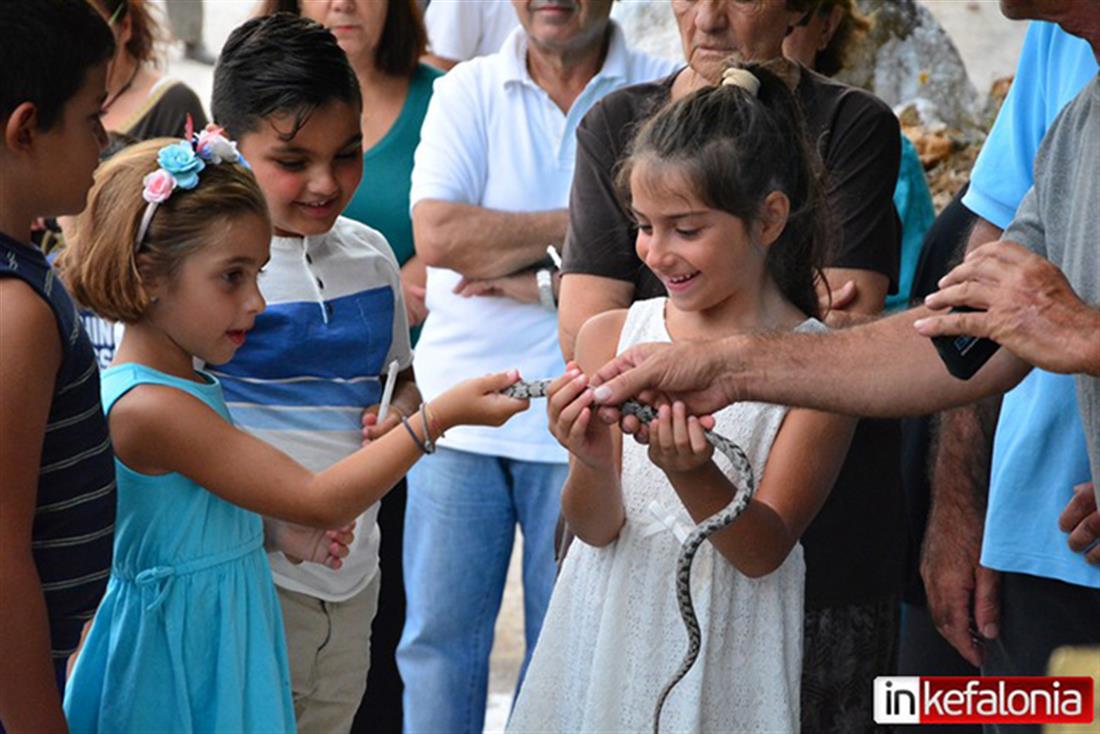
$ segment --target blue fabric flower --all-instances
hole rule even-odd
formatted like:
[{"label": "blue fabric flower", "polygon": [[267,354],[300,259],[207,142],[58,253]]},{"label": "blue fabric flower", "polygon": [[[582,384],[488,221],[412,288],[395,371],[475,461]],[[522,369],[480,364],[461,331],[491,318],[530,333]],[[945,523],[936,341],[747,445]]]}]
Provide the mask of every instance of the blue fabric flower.
[{"label": "blue fabric flower", "polygon": [[158,162],[160,167],[172,174],[176,181],[179,188],[189,190],[195,188],[199,182],[198,173],[204,169],[206,164],[195,152],[191,144],[185,141],[161,148],[158,154]]}]

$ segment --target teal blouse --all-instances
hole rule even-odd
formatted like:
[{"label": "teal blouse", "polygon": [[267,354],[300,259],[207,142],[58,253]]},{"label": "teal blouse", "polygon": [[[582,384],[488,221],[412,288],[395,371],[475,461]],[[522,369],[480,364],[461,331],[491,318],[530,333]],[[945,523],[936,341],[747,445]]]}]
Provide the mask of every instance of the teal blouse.
[{"label": "teal blouse", "polygon": [[901,156],[899,174],[893,198],[897,212],[902,224],[902,236],[898,292],[886,298],[885,311],[899,311],[908,307],[914,278],[925,235],[935,219],[935,212],[929,186],[917,151],[906,135],[901,133]]},{"label": "teal blouse", "polygon": [[344,215],[380,231],[386,238],[402,266],[415,252],[409,208],[409,198],[414,152],[420,141],[420,131],[431,96],[434,82],[443,72],[421,63],[410,82],[407,98],[394,124],[381,140],[364,153],[364,171],[361,183],[344,211]]}]

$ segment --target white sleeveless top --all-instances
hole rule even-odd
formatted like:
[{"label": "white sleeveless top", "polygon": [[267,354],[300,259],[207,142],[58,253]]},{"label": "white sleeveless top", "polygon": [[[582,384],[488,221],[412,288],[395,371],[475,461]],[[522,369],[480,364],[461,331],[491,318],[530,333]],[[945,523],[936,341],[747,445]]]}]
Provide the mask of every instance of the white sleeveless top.
[{"label": "white sleeveless top", "polygon": [[[622,482],[626,521],[617,539],[603,549],[573,542],[553,593],[539,639],[508,727],[508,732],[609,732],[650,730],[657,697],[681,662],[688,643],[675,596],[675,567],[681,543],[694,524],[663,472],[648,459],[646,447],[624,438]],[[692,576],[692,596],[702,632],[702,651],[697,662],[668,698],[661,718],[664,732],[777,732],[798,730],[805,564],[801,545],[796,545],[779,569],[759,580],[746,577],[706,542],[695,557]],[[716,413],[717,431],[742,447],[752,463],[758,485],[773,441],[788,409],[784,406],[743,402]],[[665,297],[634,303],[628,312],[618,346],[619,353],[639,342],[670,342],[664,319]],[[728,476],[734,476],[728,460],[716,451],[714,460]],[[825,329],[820,323],[810,319],[797,330]]]}]

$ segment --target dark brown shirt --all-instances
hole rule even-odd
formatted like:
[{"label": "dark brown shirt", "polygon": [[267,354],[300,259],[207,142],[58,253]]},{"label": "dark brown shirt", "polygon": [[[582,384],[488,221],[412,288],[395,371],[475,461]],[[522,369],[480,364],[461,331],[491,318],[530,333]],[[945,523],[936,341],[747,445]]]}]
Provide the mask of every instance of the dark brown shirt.
[{"label": "dark brown shirt", "polygon": [[[865,91],[839,83],[803,68],[796,94],[803,108],[807,129],[825,165],[827,201],[839,236],[831,246],[828,267],[871,270],[888,276],[892,290],[896,287],[900,244],[900,225],[892,202],[900,161],[899,122],[887,105]],[[577,131],[577,155],[570,201],[570,225],[564,248],[564,272],[591,274],[635,283],[635,299],[666,295],[660,281],[641,263],[634,250],[636,229],[621,207],[613,185],[614,172],[639,125],[669,101],[674,75],[663,80],[627,87],[606,96],[585,116]]]},{"label": "dark brown shirt", "polygon": [[135,115],[125,133],[139,141],[163,137],[180,138],[184,136],[187,115],[191,116],[195,132],[202,131],[208,121],[201,102],[195,92],[182,82],[171,80],[164,83],[145,103]]}]

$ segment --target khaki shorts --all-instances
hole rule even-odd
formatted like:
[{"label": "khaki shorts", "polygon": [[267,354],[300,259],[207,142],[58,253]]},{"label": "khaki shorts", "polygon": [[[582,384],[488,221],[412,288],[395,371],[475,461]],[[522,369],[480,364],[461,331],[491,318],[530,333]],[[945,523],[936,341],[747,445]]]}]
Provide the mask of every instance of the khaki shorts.
[{"label": "khaki shorts", "polygon": [[333,602],[277,587],[283,614],[289,655],[293,699],[299,733],[339,734],[349,731],[365,690],[370,660],[370,640],[371,624],[377,610],[381,574],[379,570],[370,583],[356,596],[341,602]]}]

